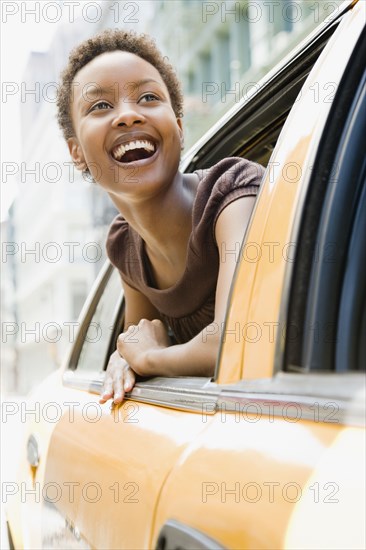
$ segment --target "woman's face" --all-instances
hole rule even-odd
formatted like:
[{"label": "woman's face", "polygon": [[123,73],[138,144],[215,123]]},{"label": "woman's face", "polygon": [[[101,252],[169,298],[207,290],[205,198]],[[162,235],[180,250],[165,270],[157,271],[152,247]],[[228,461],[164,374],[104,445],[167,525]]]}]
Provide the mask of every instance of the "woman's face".
[{"label": "woman's face", "polygon": [[77,74],[72,84],[71,112],[75,136],[68,140],[69,150],[73,159],[82,170],[88,168],[94,179],[111,194],[136,196],[154,194],[164,187],[171,184],[178,171],[182,139],[182,131],[181,120],[176,118],[172,107],[168,90],[157,69],[146,61],[134,54],[121,51],[102,53],[86,65]]}]

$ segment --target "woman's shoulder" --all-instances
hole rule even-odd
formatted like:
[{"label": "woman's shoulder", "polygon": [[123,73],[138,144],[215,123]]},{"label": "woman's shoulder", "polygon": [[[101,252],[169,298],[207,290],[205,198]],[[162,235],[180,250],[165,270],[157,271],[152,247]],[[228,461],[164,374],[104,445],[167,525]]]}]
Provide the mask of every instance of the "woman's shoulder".
[{"label": "woman's shoulder", "polygon": [[240,157],[230,157],[221,160],[210,168],[195,171],[200,180],[195,201],[193,215],[197,222],[202,221],[202,219],[209,218],[214,224],[218,216],[227,205],[239,198],[247,196],[257,196],[265,171],[264,167],[257,163]]},{"label": "woman's shoulder", "polygon": [[108,231],[105,245],[106,249],[107,255],[112,264],[118,268],[123,270],[123,264],[131,260],[130,255],[132,253],[136,261],[136,256],[134,242],[134,236],[129,225],[122,215],[118,214],[114,219],[111,224]]},{"label": "woman's shoulder", "polygon": [[195,171],[200,179],[201,187],[206,187],[213,190],[223,192],[238,187],[248,187],[252,186],[259,187],[265,170],[264,167],[257,163],[241,157],[229,157],[221,160],[209,168]]},{"label": "woman's shoulder", "polygon": [[107,247],[113,246],[115,242],[122,234],[126,234],[128,230],[128,224],[121,214],[118,214],[112,221],[110,225],[108,230],[106,243]]}]

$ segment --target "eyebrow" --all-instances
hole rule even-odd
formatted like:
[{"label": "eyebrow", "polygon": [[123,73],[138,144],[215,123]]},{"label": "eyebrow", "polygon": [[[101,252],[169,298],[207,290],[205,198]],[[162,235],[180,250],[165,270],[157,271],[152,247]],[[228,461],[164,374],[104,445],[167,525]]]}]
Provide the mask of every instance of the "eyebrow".
[{"label": "eyebrow", "polygon": [[[97,84],[93,82],[94,83],[88,83],[89,86],[96,85],[90,90],[88,89],[84,94],[83,90],[81,96],[79,99],[79,104],[82,104],[86,100],[87,102],[92,100],[93,98],[98,96],[105,95],[115,94],[116,87],[113,85],[106,88],[101,87]],[[128,87],[132,85],[136,86],[138,88],[143,85],[151,82],[155,83],[161,86],[162,83],[152,78],[146,78],[135,81],[127,82],[124,87],[128,90]]]}]

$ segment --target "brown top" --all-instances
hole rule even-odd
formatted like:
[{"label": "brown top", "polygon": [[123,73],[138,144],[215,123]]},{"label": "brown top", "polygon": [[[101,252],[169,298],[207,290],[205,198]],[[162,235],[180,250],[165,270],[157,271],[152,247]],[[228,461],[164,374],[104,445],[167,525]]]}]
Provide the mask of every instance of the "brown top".
[{"label": "brown top", "polygon": [[238,157],[231,157],[222,160],[209,169],[195,171],[200,180],[192,210],[192,231],[188,242],[186,268],[181,278],[172,286],[163,290],[157,289],[152,277],[150,263],[144,249],[144,241],[128,224],[120,214],[115,218],[110,228],[106,243],[107,253],[111,262],[120,272],[123,279],[130,286],[144,294],[160,313],[163,320],[171,328],[178,343],[183,343],[190,340],[214,320],[215,292],[219,269],[219,253],[215,238],[215,224],[220,214],[226,206],[240,197],[257,195],[264,172],[264,168],[258,164]]}]

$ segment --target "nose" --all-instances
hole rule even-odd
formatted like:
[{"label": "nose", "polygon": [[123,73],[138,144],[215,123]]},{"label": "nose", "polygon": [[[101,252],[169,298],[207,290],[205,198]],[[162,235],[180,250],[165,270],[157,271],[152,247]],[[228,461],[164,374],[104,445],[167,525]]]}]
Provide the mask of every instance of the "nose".
[{"label": "nose", "polygon": [[135,124],[139,124],[144,123],[145,119],[142,114],[138,111],[136,103],[129,101],[124,101],[122,100],[118,106],[117,110],[116,115],[113,120],[112,125],[114,127],[126,126],[129,127]]}]

